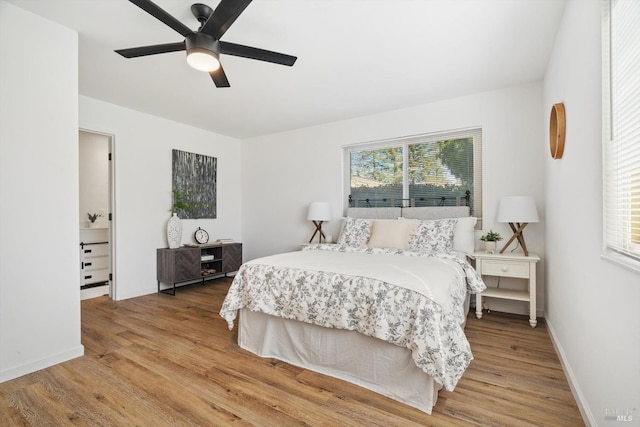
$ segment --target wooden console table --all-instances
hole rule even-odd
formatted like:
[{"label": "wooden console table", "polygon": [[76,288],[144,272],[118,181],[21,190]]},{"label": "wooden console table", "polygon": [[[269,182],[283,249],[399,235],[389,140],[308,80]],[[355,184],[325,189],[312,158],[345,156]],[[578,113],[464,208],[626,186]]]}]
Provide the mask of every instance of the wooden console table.
[{"label": "wooden console table", "polygon": [[[204,280],[226,277],[228,273],[237,271],[242,263],[242,243],[225,243],[182,247],[174,249],[162,248],[157,249],[157,272],[158,292],[168,293],[175,295],[176,284],[190,281],[201,280],[204,284]],[[172,284],[171,288],[161,289],[160,283]]]}]

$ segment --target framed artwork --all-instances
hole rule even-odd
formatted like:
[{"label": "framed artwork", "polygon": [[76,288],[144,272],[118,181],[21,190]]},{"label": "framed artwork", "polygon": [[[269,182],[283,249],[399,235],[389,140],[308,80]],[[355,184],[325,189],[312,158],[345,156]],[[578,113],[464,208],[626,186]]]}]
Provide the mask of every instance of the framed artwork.
[{"label": "framed artwork", "polygon": [[217,158],[173,149],[172,154],[172,210],[182,219],[217,218]]}]

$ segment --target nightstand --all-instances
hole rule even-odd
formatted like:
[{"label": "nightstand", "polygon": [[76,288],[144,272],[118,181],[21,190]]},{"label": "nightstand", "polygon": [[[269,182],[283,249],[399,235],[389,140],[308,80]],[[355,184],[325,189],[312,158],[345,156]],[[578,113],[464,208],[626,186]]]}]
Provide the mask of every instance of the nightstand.
[{"label": "nightstand", "polygon": [[536,313],[536,264],[540,259],[538,255],[531,253],[527,257],[523,254],[492,254],[484,252],[475,252],[473,255],[476,261],[476,271],[481,275],[527,279],[528,281],[528,290],[524,291],[496,288],[487,288],[484,292],[476,294],[476,318],[482,319],[482,296],[521,301],[529,301],[530,318],[529,322],[532,328],[537,325]]}]

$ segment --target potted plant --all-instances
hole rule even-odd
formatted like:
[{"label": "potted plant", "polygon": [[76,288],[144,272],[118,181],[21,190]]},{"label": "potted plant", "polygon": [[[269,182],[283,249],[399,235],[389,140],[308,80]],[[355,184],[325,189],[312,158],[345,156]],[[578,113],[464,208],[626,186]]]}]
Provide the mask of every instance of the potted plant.
[{"label": "potted plant", "polygon": [[97,219],[97,218],[102,217],[102,214],[98,213],[87,213],[90,223],[89,227],[92,228],[93,228],[97,225],[95,223]]},{"label": "potted plant", "polygon": [[190,211],[192,206],[186,201],[184,196],[177,190],[172,190],[173,201],[171,209],[172,213],[176,214],[180,211]]},{"label": "potted plant", "polygon": [[497,242],[503,239],[500,234],[491,230],[483,236],[481,236],[480,240],[485,242],[485,251],[491,254],[495,253]]}]

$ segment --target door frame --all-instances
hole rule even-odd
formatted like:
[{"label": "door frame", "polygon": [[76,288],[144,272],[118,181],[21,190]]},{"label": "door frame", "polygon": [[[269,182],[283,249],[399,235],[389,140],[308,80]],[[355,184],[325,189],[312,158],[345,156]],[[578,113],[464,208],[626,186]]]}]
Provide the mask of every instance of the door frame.
[{"label": "door frame", "polygon": [[109,297],[113,300],[117,301],[117,282],[116,255],[117,251],[116,226],[116,217],[115,213],[116,209],[116,152],[115,134],[83,128],[79,128],[79,131],[103,136],[108,139],[109,164],[108,171],[108,182],[109,204],[108,220],[109,224],[109,261],[110,265],[109,288]]}]

